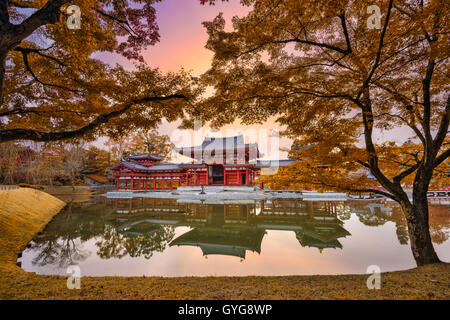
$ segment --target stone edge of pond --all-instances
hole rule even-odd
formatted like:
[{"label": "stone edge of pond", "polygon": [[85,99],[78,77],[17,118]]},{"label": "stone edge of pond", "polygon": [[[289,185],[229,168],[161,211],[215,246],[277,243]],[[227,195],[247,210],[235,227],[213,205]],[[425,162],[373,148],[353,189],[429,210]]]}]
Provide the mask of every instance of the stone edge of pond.
[{"label": "stone edge of pond", "polygon": [[44,192],[32,189],[20,188],[17,192],[8,194],[0,192],[0,267],[0,299],[187,299],[443,299],[450,300],[450,264],[442,263],[401,271],[381,273],[381,290],[368,290],[366,283],[369,275],[331,275],[309,276],[276,276],[220,277],[179,277],[175,278],[153,277],[81,277],[81,290],[68,290],[67,285],[67,277],[38,275],[25,271],[16,265],[16,259],[35,235],[42,231],[47,225],[65,206],[64,202]]}]

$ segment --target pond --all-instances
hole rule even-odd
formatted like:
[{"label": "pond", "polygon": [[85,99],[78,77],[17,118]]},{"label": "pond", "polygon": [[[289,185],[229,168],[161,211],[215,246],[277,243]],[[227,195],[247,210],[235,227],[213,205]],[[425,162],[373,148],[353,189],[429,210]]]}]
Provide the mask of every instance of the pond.
[{"label": "pond", "polygon": [[[376,265],[383,271],[403,270],[416,266],[410,249],[406,222],[399,206],[391,203],[359,201],[336,202],[277,199],[258,201],[243,201],[222,204],[182,203],[172,200],[142,198],[128,199],[109,199],[99,197],[80,203],[73,202],[57,215],[41,234],[34,238],[22,255],[22,268],[26,271],[51,275],[56,274],[65,275],[69,265],[79,265],[82,276],[191,276],[302,275],[325,274],[366,274],[367,266]],[[450,262],[450,234],[449,203],[437,203],[430,205],[430,229],[435,249],[441,260]]]}]

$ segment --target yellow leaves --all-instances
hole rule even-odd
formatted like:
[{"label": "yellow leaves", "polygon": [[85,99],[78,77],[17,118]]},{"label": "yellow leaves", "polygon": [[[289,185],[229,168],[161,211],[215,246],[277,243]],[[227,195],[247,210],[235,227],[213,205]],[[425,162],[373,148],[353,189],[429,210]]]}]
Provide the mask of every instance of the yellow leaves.
[{"label": "yellow leaves", "polygon": [[[215,54],[212,66],[204,78],[206,84],[214,86],[215,94],[200,105],[203,117],[221,126],[238,118],[247,124],[260,122],[275,115],[279,123],[287,127],[286,134],[297,139],[297,145],[305,148],[291,150],[290,157],[303,160],[278,171],[276,175],[261,179],[277,188],[313,187],[345,190],[378,186],[367,169],[369,157],[373,165],[378,161],[379,169],[389,180],[410,169],[415,168],[423,155],[418,135],[405,144],[379,143],[370,155],[365,149],[366,141],[371,149],[370,139],[376,140],[377,130],[364,137],[364,120],[368,129],[389,130],[408,125],[412,132],[418,127],[423,133],[424,103],[423,81],[430,56],[440,62],[435,66],[431,88],[431,106],[430,115],[431,131],[435,133],[444,115],[449,81],[448,75],[450,47],[444,34],[448,34],[448,21],[449,5],[441,1],[426,2],[421,8],[400,2],[392,10],[388,26],[383,39],[383,47],[379,51],[381,30],[367,30],[367,6],[374,4],[368,0],[344,1],[316,1],[313,6],[310,1],[289,0],[285,1],[253,0],[253,10],[245,17],[233,19],[233,32],[225,33],[224,22],[220,17],[207,25],[209,35],[208,46]],[[432,183],[447,183],[448,169],[444,163],[436,172]],[[389,1],[377,3],[381,10],[382,25],[386,19]],[[402,185],[411,185],[415,175],[414,171],[402,178]]]},{"label": "yellow leaves", "polygon": [[[286,167],[280,168],[276,174],[262,176],[261,181],[276,189],[286,188],[291,189],[303,189],[310,188],[320,191],[329,191],[333,190],[342,191],[362,190],[379,186],[378,182],[373,178],[368,168],[364,167],[361,163],[368,163],[368,153],[363,149],[349,144],[339,150],[332,151],[327,144],[304,145],[307,140],[298,139],[294,144],[289,153],[290,158],[299,160]],[[420,162],[423,156],[422,145],[409,142],[399,145],[392,142],[387,142],[376,146],[380,171],[391,180],[399,174]],[[447,187],[450,183],[450,163],[448,159],[435,168],[430,187]],[[409,175],[403,178],[401,182],[404,187],[411,187],[415,177],[415,170]]]}]

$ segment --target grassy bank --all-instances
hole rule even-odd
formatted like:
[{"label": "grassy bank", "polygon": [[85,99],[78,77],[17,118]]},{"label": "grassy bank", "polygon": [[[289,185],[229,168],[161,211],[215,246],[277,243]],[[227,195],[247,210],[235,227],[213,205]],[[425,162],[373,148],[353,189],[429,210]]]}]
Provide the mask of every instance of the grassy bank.
[{"label": "grassy bank", "polygon": [[43,229],[55,214],[64,206],[63,202],[43,192],[30,189],[17,189],[19,190],[0,191],[0,298],[5,299],[352,299],[356,298],[369,299],[450,299],[449,291],[450,281],[450,265],[442,263],[399,272],[382,273],[381,290],[368,290],[366,286],[367,275],[315,276],[249,277],[195,277],[173,278],[151,277],[87,277],[81,279],[81,290],[69,290],[66,286],[67,277],[55,276],[43,276],[25,272],[16,265],[17,256],[29,242],[37,232]]},{"label": "grassy bank", "polygon": [[93,196],[94,188],[87,186],[45,186],[44,189],[45,192],[52,195],[61,200],[67,203],[72,202],[80,202],[87,201]]},{"label": "grassy bank", "polygon": [[69,186],[44,186],[44,191],[52,195],[91,195],[93,191],[93,188],[89,186],[73,186],[75,187]]}]

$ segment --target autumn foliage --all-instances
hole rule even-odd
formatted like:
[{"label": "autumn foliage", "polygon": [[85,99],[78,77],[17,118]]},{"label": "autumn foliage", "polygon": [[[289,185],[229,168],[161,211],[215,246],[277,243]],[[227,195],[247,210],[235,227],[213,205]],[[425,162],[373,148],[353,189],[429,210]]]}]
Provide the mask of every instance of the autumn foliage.
[{"label": "autumn foliage", "polygon": [[[206,47],[214,52],[212,67],[203,77],[204,82],[215,89],[215,94],[202,102],[202,117],[217,126],[229,123],[237,117],[247,124],[260,122],[275,116],[280,124],[287,126],[286,134],[297,140],[297,144],[307,147],[292,151],[292,156],[301,160],[286,168],[280,169],[278,174],[267,181],[274,186],[369,192],[381,194],[400,203],[407,219],[413,254],[419,265],[439,261],[429,236],[427,192],[430,186],[449,185],[448,159],[450,152],[448,134],[450,116],[448,23],[449,1],[402,1],[386,0],[377,2],[378,13],[371,11],[373,1],[360,0],[314,1],[241,0],[241,4],[253,7],[247,16],[232,18],[232,31],[225,32],[225,20],[220,13],[213,21],[203,22],[209,37]],[[408,136],[377,141],[374,134],[395,128],[403,128]],[[412,199],[405,190],[407,186],[413,186]],[[215,3],[211,0],[202,3]]]},{"label": "autumn foliage", "polygon": [[[193,111],[191,103],[200,92],[193,78],[184,72],[163,74],[158,70],[149,68],[143,61],[144,50],[158,42],[159,36],[155,10],[152,5],[158,0],[145,0],[123,1],[118,0],[80,1],[51,0],[47,1],[5,1],[0,4],[0,95],[2,102],[0,109],[0,142],[20,139],[47,141],[82,137],[86,140],[92,140],[101,135],[117,136],[141,128],[156,127],[164,116],[171,121]],[[122,55],[136,63],[132,72],[120,66],[111,66],[100,59],[100,54]],[[78,5],[81,13],[81,29],[70,29],[67,24],[70,14],[67,10],[69,5]]]}]

